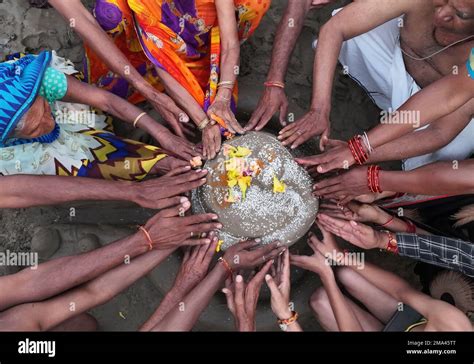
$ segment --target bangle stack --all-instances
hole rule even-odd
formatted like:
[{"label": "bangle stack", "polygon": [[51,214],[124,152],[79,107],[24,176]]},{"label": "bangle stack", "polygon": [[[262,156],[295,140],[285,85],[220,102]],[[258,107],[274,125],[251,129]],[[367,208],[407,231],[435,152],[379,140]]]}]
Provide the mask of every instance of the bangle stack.
[{"label": "bangle stack", "polygon": [[348,145],[352,155],[357,164],[362,165],[368,160],[368,154],[364,148],[362,144],[363,137],[359,135],[352,137],[348,142]]},{"label": "bangle stack", "polygon": [[388,231],[385,232],[388,234],[388,240],[386,248],[386,251],[396,254],[398,254],[398,247],[397,242],[392,232]]},{"label": "bangle stack", "polygon": [[380,179],[379,175],[381,168],[376,165],[372,165],[368,167],[367,175],[368,183],[369,190],[374,193],[381,193],[383,192],[380,186]]},{"label": "bangle stack", "polygon": [[277,81],[268,81],[264,83],[265,88],[266,87],[277,87],[283,89],[285,88],[285,83]]},{"label": "bangle stack", "polygon": [[222,81],[218,83],[217,88],[226,88],[232,90],[234,89],[235,82],[233,81]]}]

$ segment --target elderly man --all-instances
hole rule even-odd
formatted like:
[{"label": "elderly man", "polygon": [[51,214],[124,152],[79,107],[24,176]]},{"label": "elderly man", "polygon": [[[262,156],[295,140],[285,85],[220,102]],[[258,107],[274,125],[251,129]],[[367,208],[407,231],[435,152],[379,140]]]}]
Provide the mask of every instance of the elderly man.
[{"label": "elderly man", "polygon": [[[342,9],[322,28],[318,41],[314,72],[314,85],[311,110],[298,121],[282,130],[280,137],[285,145],[296,147],[315,135],[321,135],[321,150],[327,144],[330,127],[329,118],[333,77],[338,57],[347,72],[363,86],[379,107],[385,110],[395,110],[420,89],[463,67],[467,55],[474,45],[474,3],[464,0],[434,0],[383,2],[368,0],[354,2]],[[407,136],[393,147],[405,158],[404,168],[408,170],[436,160],[463,159],[470,155],[473,149],[472,139],[474,124],[470,124],[471,114],[467,108],[461,107],[444,118],[447,122],[439,123],[433,121],[429,127]]]}]

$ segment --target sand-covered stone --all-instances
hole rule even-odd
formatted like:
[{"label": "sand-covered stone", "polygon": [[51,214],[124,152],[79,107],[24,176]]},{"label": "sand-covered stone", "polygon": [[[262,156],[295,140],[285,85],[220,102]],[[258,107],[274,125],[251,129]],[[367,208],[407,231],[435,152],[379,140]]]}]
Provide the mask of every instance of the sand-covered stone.
[{"label": "sand-covered stone", "polygon": [[[215,159],[206,162],[205,167],[209,172],[206,184],[193,193],[193,209],[194,213],[211,212],[219,215],[219,220],[224,226],[220,233],[220,237],[224,242],[221,248],[225,249],[243,239],[252,238],[261,238],[264,244],[277,240],[286,245],[291,245],[304,236],[313,224],[318,208],[318,200],[312,194],[312,181],[308,173],[300,166],[296,162],[291,154],[273,135],[262,132],[250,132],[225,143],[234,147],[242,147],[252,150],[251,154],[245,158],[246,165],[254,164],[260,165],[261,169],[258,175],[254,176],[244,198],[238,186],[233,189],[237,202],[227,202],[229,193],[228,180],[225,163],[229,158],[224,155],[225,146]],[[286,187],[284,192],[274,192],[275,176],[278,181],[283,182]]]}]

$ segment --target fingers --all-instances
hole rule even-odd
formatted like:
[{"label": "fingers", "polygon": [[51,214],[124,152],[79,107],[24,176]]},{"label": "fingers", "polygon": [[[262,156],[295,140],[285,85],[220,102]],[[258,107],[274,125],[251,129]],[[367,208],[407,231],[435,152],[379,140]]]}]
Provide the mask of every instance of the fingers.
[{"label": "fingers", "polygon": [[211,213],[207,213],[209,214],[201,214],[197,215],[187,216],[183,219],[186,225],[189,225],[198,224],[218,219],[218,215]]},{"label": "fingers", "polygon": [[272,297],[276,298],[280,298],[281,296],[281,294],[278,287],[272,276],[268,274],[266,276],[265,274],[265,279],[266,283],[270,290]]},{"label": "fingers", "polygon": [[236,314],[234,301],[234,297],[232,291],[228,288],[223,288],[222,291],[224,293],[226,297],[227,305],[231,313],[234,315]]},{"label": "fingers", "polygon": [[222,228],[222,224],[221,224],[217,222],[212,222],[214,223],[204,223],[196,224],[189,226],[187,226],[183,229],[181,229],[181,232],[184,232],[190,235],[191,237],[196,236],[200,236],[200,234],[210,232],[214,230],[218,230]]},{"label": "fingers", "polygon": [[194,246],[203,245],[207,245],[211,243],[211,240],[207,238],[191,239],[192,238],[185,240],[179,245],[188,246]]},{"label": "fingers", "polygon": [[162,176],[164,177],[172,177],[180,175],[190,171],[191,170],[191,166],[189,165],[185,165],[187,166],[176,167],[178,168],[173,169],[169,172],[166,174]]},{"label": "fingers", "polygon": [[332,235],[326,230],[316,221],[317,222],[315,222],[317,226],[320,230],[323,236],[323,242],[327,242],[328,240],[326,239],[331,239],[332,237]]},{"label": "fingers", "polygon": [[273,264],[273,261],[268,261],[252,279],[249,284],[250,285],[251,283],[253,287],[256,291],[260,291],[260,288],[263,282],[265,276]]},{"label": "fingers", "polygon": [[156,209],[165,209],[185,202],[188,201],[187,197],[181,196],[176,196],[178,197],[167,198],[158,200],[156,203]]},{"label": "fingers", "polygon": [[275,113],[276,110],[272,109],[267,109],[261,118],[259,123],[255,129],[258,131],[262,130],[264,127],[271,119]]},{"label": "fingers", "polygon": [[209,246],[202,256],[202,261],[204,265],[209,266],[210,263],[216,252],[217,245],[218,243],[218,239],[215,235],[211,240],[211,244],[209,244]]},{"label": "fingers", "polygon": [[244,313],[245,302],[244,293],[245,288],[243,278],[241,275],[237,275],[235,279],[235,284],[234,282],[235,290],[234,297],[236,314],[241,317],[241,314]]},{"label": "fingers", "polygon": [[279,119],[280,123],[284,128],[287,124],[288,107],[288,103],[286,100],[280,107],[279,114]]},{"label": "fingers", "polygon": [[261,240],[260,239],[257,239],[253,240],[248,240],[240,242],[239,243],[235,245],[235,247],[237,250],[238,251],[250,249],[250,248],[258,246],[261,242]]},{"label": "fingers", "polygon": [[236,133],[240,134],[244,134],[245,132],[244,128],[242,127],[235,117],[236,116],[232,113],[228,113],[227,117],[228,117],[229,122]]},{"label": "fingers", "polygon": [[327,156],[324,154],[319,154],[321,155],[309,156],[311,157],[296,158],[297,163],[303,166],[314,166],[318,165],[324,161]]},{"label": "fingers", "polygon": [[326,148],[327,143],[328,145],[329,137],[328,139],[329,133],[329,128],[327,129],[325,129],[322,134],[319,142],[319,146],[321,151],[324,152]]},{"label": "fingers", "polygon": [[306,270],[307,270],[310,265],[310,263],[308,260],[311,258],[307,256],[293,255],[291,253],[290,258],[290,264]]},{"label": "fingers", "polygon": [[281,279],[281,283],[289,285],[290,281],[290,256],[289,249],[286,249],[281,260],[282,265],[281,272],[282,270]]},{"label": "fingers", "polygon": [[259,105],[252,115],[249,121],[244,129],[245,131],[249,131],[254,129],[261,121],[261,117],[265,111],[265,108]]},{"label": "fingers", "polygon": [[183,214],[190,209],[191,205],[191,204],[187,198],[185,198],[186,200],[182,199],[183,202],[178,205],[172,207],[161,211],[157,214],[161,217],[167,218],[171,217],[175,217],[180,215],[180,213]]}]

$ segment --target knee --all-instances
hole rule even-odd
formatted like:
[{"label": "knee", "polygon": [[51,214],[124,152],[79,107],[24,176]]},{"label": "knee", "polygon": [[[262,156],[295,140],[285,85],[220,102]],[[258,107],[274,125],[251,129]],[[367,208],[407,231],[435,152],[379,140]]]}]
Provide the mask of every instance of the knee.
[{"label": "knee", "polygon": [[309,304],[317,316],[330,309],[330,304],[328,296],[326,290],[322,287],[320,287],[311,295]]}]

